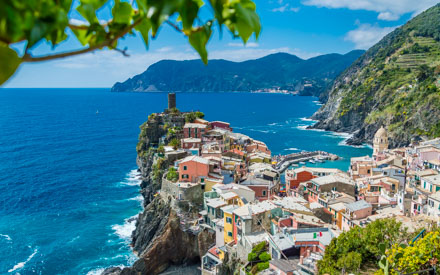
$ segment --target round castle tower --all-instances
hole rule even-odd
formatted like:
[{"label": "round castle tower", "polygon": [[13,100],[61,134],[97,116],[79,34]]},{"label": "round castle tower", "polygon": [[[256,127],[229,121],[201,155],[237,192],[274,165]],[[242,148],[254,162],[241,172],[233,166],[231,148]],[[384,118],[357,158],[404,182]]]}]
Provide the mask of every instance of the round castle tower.
[{"label": "round castle tower", "polygon": [[387,132],[383,126],[381,126],[381,127],[376,133],[373,140],[373,155],[377,155],[385,150],[387,150],[389,145],[388,143],[388,139]]}]

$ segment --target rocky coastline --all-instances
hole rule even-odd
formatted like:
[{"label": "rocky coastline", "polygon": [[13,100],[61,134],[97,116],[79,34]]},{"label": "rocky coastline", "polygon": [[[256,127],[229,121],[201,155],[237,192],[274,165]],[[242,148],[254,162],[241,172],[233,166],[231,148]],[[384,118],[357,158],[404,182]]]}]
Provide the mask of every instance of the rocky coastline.
[{"label": "rocky coastline", "polygon": [[167,124],[176,127],[183,127],[185,120],[184,113],[167,111],[159,115],[152,114],[144,124],[139,127],[141,131],[137,148],[137,164],[141,177],[140,192],[144,199],[143,204],[144,210],[137,216],[136,227],[132,234],[132,247],[134,253],[140,258],[129,268],[111,267],[104,270],[103,275],[159,274],[166,271],[171,266],[193,266],[200,263],[200,258],[215,241],[215,233],[204,230],[196,233],[182,229],[178,212],[189,211],[187,206],[172,204],[171,200],[159,195],[163,176],[165,169],[173,160],[163,158],[159,161],[157,146],[160,141],[167,143],[179,133],[170,134],[167,130]]}]

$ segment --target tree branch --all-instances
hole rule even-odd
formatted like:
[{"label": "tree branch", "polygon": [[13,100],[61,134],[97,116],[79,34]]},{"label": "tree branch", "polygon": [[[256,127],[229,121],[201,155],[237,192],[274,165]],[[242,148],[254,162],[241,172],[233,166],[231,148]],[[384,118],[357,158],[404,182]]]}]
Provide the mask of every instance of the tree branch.
[{"label": "tree branch", "polygon": [[165,22],[172,27],[177,31],[183,33],[183,30],[181,29],[175,24],[169,20],[166,20]]},{"label": "tree branch", "polygon": [[[143,18],[140,18],[132,24],[128,26],[124,29],[117,35],[113,38],[105,41],[101,43],[94,46],[79,50],[68,52],[61,53],[50,55],[35,57],[28,53],[23,56],[23,62],[37,62],[63,58],[91,52],[101,48],[110,46],[116,41],[132,30],[136,26],[142,22]],[[125,49],[124,51],[120,51],[126,56]]]}]

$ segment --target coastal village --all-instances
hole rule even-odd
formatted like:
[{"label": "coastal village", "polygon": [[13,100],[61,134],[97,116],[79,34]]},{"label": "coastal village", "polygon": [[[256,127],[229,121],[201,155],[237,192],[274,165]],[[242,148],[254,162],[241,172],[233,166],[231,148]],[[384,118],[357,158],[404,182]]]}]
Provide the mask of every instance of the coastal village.
[{"label": "coastal village", "polygon": [[[171,163],[161,179],[161,189],[153,196],[160,196],[165,200],[170,201],[178,216],[182,230],[196,234],[202,230],[208,230],[215,233],[215,242],[202,258],[200,268],[203,274],[221,274],[222,265],[227,261],[239,262],[240,274],[316,274],[317,264],[331,240],[343,232],[357,226],[364,227],[375,220],[390,217],[402,222],[411,230],[439,222],[440,212],[440,139],[428,140],[414,139],[410,146],[403,148],[390,149],[386,128],[381,127],[374,136],[372,156],[352,157],[348,171],[330,168],[306,167],[307,163],[312,163],[337,160],[337,156],[324,152],[302,152],[285,156],[274,156],[265,143],[234,131],[229,123],[220,121],[206,121],[200,112],[187,113],[183,127],[174,134],[179,138],[167,144],[158,144],[157,152]],[[168,94],[168,112],[176,109],[176,94]],[[198,211],[183,211],[181,206],[184,202]],[[159,118],[163,113],[153,114]]]}]

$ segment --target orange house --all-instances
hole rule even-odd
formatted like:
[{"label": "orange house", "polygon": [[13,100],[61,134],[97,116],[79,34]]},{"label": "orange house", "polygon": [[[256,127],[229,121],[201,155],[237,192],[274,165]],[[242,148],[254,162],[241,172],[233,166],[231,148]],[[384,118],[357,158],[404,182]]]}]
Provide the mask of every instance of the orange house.
[{"label": "orange house", "polygon": [[300,183],[307,182],[314,178],[319,177],[325,176],[341,172],[343,172],[338,169],[330,168],[319,168],[306,167],[302,167],[292,170],[287,170],[285,178],[286,182],[286,190],[297,189]]},{"label": "orange house", "polygon": [[298,188],[299,184],[303,182],[306,182],[316,177],[311,173],[313,172],[303,169],[302,170],[296,169],[299,171],[295,172],[295,170],[290,173],[291,171],[286,172],[286,190],[294,189]]},{"label": "orange house", "polygon": [[188,182],[197,182],[199,178],[204,177],[208,177],[209,171],[209,160],[198,156],[190,156],[183,159],[179,164],[179,181]]}]

